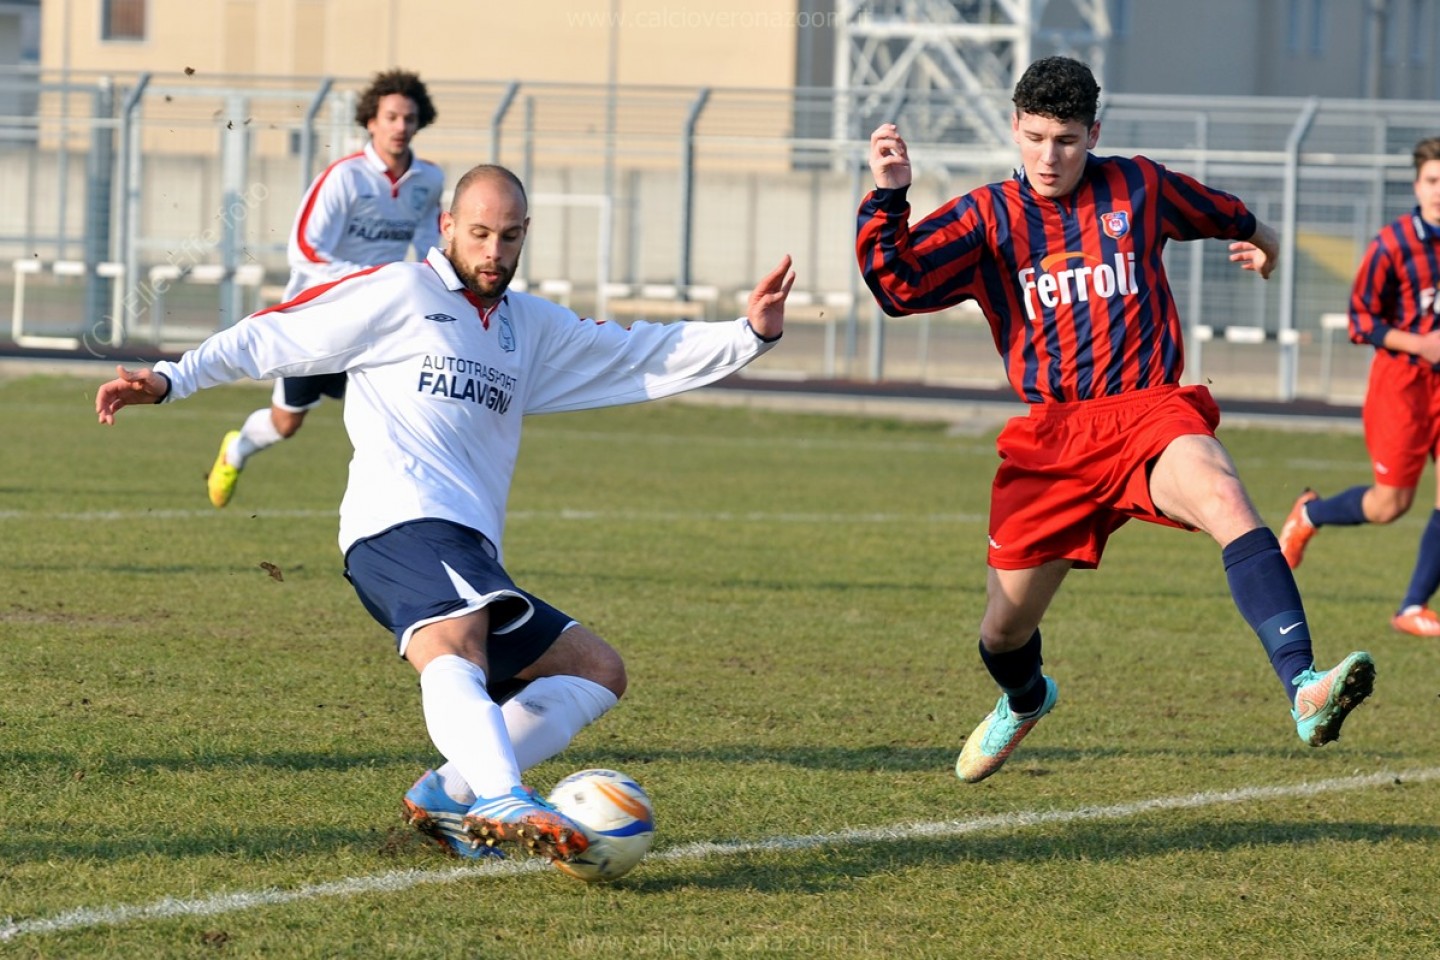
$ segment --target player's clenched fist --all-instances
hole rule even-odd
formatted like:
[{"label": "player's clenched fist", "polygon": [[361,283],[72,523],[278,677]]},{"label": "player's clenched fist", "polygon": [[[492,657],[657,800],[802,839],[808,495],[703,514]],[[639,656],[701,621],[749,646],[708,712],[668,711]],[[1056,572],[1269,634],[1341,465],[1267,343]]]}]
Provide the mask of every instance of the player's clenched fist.
[{"label": "player's clenched fist", "polygon": [[911,183],[911,170],[906,143],[900,136],[894,123],[884,123],[871,134],[869,163],[877,187],[892,189],[907,186]]}]

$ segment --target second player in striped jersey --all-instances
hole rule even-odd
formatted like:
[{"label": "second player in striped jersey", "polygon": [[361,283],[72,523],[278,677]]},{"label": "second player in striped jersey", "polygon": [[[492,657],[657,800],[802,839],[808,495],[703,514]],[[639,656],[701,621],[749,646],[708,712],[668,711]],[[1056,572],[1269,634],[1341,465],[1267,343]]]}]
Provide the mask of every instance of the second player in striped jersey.
[{"label": "second player in striped jersey", "polygon": [[[1413,150],[1415,208],[1384,226],[1368,246],[1353,283],[1349,309],[1351,342],[1375,348],[1363,410],[1364,432],[1374,480],[1322,499],[1308,488],[1297,500],[1280,533],[1282,548],[1291,567],[1299,567],[1308,541],[1320,527],[1392,523],[1410,511],[1426,463],[1440,452],[1440,254],[1440,136],[1418,141]],[[1428,606],[1440,585],[1440,492],[1437,488],[1435,506],[1424,528],[1409,585],[1390,624],[1398,631],[1422,637],[1440,637],[1440,614]]]},{"label": "second player in striped jersey", "polygon": [[883,124],[871,136],[870,166],[877,186],[859,210],[857,251],[861,272],[881,307],[892,316],[936,310],[975,299],[987,317],[1011,386],[1030,406],[1028,415],[1010,420],[996,442],[1002,460],[992,486],[987,604],[980,627],[980,657],[1002,692],[997,705],[966,740],[955,769],[969,783],[991,776],[1058,699],[1058,685],[1042,672],[1040,622],[1070,569],[1097,567],[1109,536],[1131,518],[1208,533],[1218,542],[1235,606],[1260,639],[1288,696],[1299,737],[1315,747],[1336,738],[1345,716],[1370,692],[1374,668],[1368,653],[1354,652],[1329,671],[1315,671],[1304,605],[1275,538],[1253,506],[1227,451],[1214,436],[1220,412],[1205,386],[1182,386],[1183,332],[1161,255],[1168,240],[1230,238],[1230,261],[1267,279],[1279,255],[1277,235],[1234,197],[1145,158],[1095,157],[1099,87],[1086,64],[1053,56],[1030,65],[1015,88],[1012,131],[1023,165],[1012,180],[978,188],[910,225],[908,147],[894,124]]}]

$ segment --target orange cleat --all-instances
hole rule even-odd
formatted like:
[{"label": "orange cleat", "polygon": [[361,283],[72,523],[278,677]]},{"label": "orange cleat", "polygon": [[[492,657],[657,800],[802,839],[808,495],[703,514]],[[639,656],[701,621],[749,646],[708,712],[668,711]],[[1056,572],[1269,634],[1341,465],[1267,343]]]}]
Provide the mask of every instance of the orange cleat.
[{"label": "orange cleat", "polygon": [[1421,637],[1440,637],[1440,615],[1425,606],[1409,606],[1393,617],[1391,621],[1392,627],[1398,631]]},{"label": "orange cleat", "polygon": [[1297,498],[1282,527],[1278,539],[1282,553],[1288,565],[1292,570],[1298,568],[1301,564],[1306,546],[1318,529],[1306,518],[1304,507],[1308,504],[1319,499],[1319,495],[1307,487],[1304,492]]}]

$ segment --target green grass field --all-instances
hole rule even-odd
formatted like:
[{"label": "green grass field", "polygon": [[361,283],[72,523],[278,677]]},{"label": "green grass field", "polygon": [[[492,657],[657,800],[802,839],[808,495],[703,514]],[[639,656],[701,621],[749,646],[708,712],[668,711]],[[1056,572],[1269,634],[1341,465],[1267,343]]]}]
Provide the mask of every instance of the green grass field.
[{"label": "green grass field", "polygon": [[[333,403],[315,414],[298,439],[255,460],[225,512],[209,508],[202,483],[220,435],[268,397],[255,387],[218,389],[167,409],[126,409],[113,429],[95,425],[92,381],[50,377],[0,382],[0,957],[690,957],[1159,958],[1428,957],[1440,953],[1440,645],[1391,633],[1387,620],[1408,576],[1424,511],[1386,529],[1324,531],[1299,574],[1323,664],[1363,647],[1378,660],[1377,692],[1324,750],[1302,746],[1260,646],[1231,607],[1217,548],[1206,538],[1132,523],[1113,539],[1102,571],[1072,575],[1046,622],[1047,669],[1060,681],[1061,702],[997,777],[967,787],[951,771],[961,740],[995,700],[975,652],[994,439],[928,425],[677,403],[531,420],[514,491],[505,551],[516,580],[590,624],[627,656],[632,691],[621,705],[528,779],[542,790],[582,766],[621,768],[649,788],[660,822],[652,857],[616,886],[590,888],[539,864],[463,867],[413,838],[398,819],[400,794],[434,759],[420,714],[416,679],[340,575],[335,516],[349,450]],[[1277,525],[1302,484],[1330,492],[1369,478],[1359,436],[1230,428],[1222,432],[1265,515]]]}]

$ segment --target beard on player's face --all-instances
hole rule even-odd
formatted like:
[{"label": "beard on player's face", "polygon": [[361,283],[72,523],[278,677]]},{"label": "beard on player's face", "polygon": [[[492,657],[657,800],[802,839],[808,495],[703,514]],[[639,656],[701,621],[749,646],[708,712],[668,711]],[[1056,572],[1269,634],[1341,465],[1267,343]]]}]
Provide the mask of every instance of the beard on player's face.
[{"label": "beard on player's face", "polygon": [[497,261],[482,261],[474,264],[466,263],[459,253],[456,241],[452,238],[445,252],[462,284],[473,294],[481,299],[492,300],[498,299],[505,293],[514,274],[514,266],[501,263]]}]

